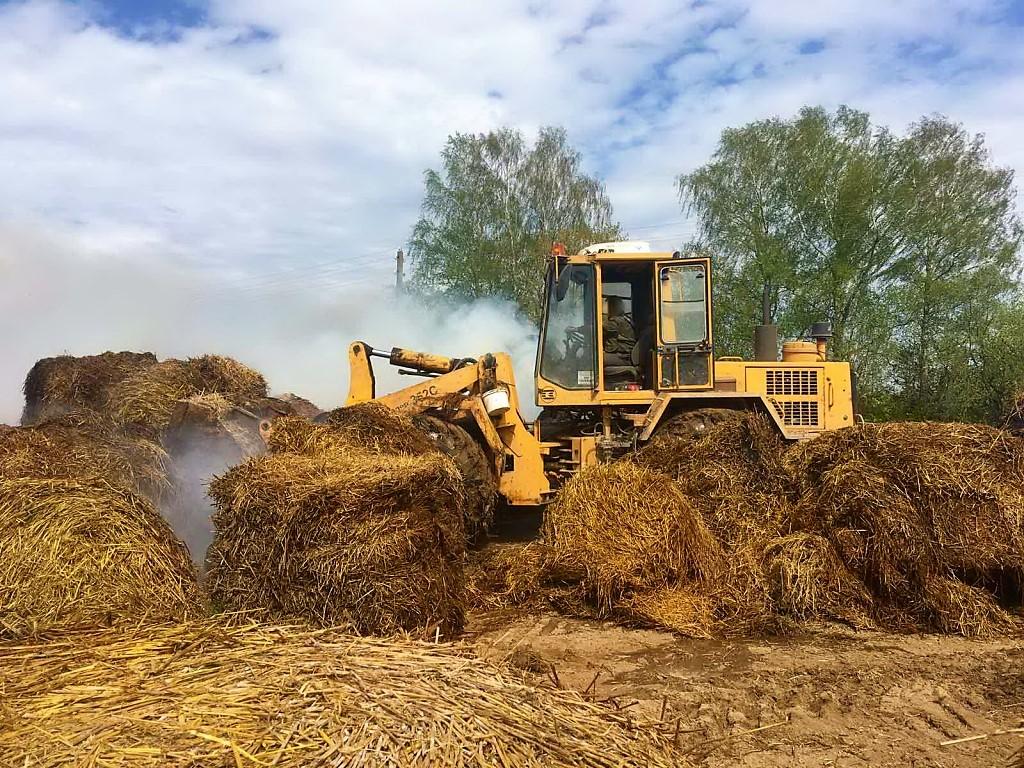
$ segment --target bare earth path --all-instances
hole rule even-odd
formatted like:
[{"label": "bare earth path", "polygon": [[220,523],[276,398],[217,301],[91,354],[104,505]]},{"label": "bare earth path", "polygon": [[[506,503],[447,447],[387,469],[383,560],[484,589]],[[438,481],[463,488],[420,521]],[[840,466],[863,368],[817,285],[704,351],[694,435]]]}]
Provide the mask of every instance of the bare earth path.
[{"label": "bare earth path", "polygon": [[823,627],[814,634],[779,640],[708,641],[683,639],[664,632],[625,629],[606,623],[567,619],[556,615],[483,614],[472,617],[471,628],[480,655],[493,660],[509,660],[536,676],[632,707],[678,726],[678,740],[693,761],[705,766],[796,767],[912,766],[917,768],[1007,766],[1014,751],[1024,746],[1024,737],[1009,735],[942,747],[942,741],[1019,726],[1024,718],[1024,640],[982,640],[920,635],[903,636]]}]

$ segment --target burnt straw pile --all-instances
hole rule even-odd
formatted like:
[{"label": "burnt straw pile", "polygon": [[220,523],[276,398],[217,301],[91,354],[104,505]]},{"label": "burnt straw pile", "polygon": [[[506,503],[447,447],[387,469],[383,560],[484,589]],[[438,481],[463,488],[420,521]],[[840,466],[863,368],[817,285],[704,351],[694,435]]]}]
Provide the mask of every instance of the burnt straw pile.
[{"label": "burnt straw pile", "polygon": [[[585,470],[568,482],[545,514],[544,543],[501,551],[501,572],[485,578],[478,567],[470,571],[471,597],[481,607],[548,604],[568,612],[672,629],[695,637],[788,631],[803,621],[830,620],[862,628],[876,626],[902,631],[919,630],[974,635],[1020,631],[1011,609],[1020,605],[1024,558],[1024,441],[989,427],[955,424],[884,424],[848,428],[787,448],[764,419],[753,415],[716,424],[698,437],[666,432],[629,460]],[[475,559],[493,568],[485,554]]]},{"label": "burnt straw pile", "polygon": [[196,576],[187,551],[154,507],[142,497],[104,482],[65,479],[5,478],[0,479],[0,637],[18,637],[62,629],[183,620],[203,615],[204,608]]},{"label": "burnt straw pile", "polygon": [[[465,529],[463,480],[451,459],[434,450],[418,453],[392,451],[393,443],[352,440],[353,425],[311,424],[295,417],[275,420],[269,455],[252,458],[213,481],[209,492],[215,502],[215,536],[207,556],[208,586],[214,603],[226,610],[263,610],[276,617],[298,617],[325,625],[348,624],[362,634],[383,634],[402,631],[456,635],[463,627]],[[372,421],[375,407],[360,407],[351,417]],[[385,419],[401,418],[391,414],[379,414]]]},{"label": "burnt straw pile", "polygon": [[82,764],[132,766],[361,766],[482,768],[486,766],[614,767],[631,765],[658,768],[688,764],[673,747],[673,725],[649,721],[627,709],[590,701],[575,692],[529,684],[513,672],[489,665],[457,646],[440,646],[397,639],[357,638],[338,630],[284,625],[231,625],[210,621],[171,627],[70,634],[43,644],[0,645],[0,750],[12,764],[43,768]]}]

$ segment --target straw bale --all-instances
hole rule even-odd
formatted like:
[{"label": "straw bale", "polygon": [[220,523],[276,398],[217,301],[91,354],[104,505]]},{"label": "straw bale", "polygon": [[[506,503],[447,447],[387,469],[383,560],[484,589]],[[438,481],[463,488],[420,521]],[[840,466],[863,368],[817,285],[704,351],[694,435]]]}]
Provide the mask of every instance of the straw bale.
[{"label": "straw bale", "polygon": [[177,402],[198,393],[187,365],[184,361],[169,359],[151,366],[128,377],[111,388],[108,399],[107,407],[113,419],[119,424],[138,426],[157,436],[170,424]]},{"label": "straw bale", "polygon": [[722,552],[698,511],[670,478],[629,462],[589,466],[567,482],[545,514],[545,538],[552,548],[554,565],[585,573],[586,585],[600,608],[609,607],[622,595],[685,580],[709,577],[719,571]]},{"label": "straw bale", "polygon": [[241,404],[267,397],[267,383],[263,376],[255,370],[229,357],[218,355],[205,355],[186,360],[186,365],[193,378],[198,393],[215,393],[223,395],[233,403]]},{"label": "straw bale", "polygon": [[109,388],[134,373],[157,363],[156,357],[152,353],[108,352],[99,355],[76,357],[65,355],[42,359],[36,362],[28,373],[23,387],[26,403],[21,423],[27,425],[60,415],[68,410],[79,408],[101,409],[106,404]]},{"label": "straw bale", "polygon": [[776,539],[768,543],[765,550],[766,568],[772,586],[774,604],[789,615],[801,620],[821,618],[847,621],[859,627],[871,626],[869,615],[871,597],[862,583],[849,571],[828,539],[816,534],[799,532]]},{"label": "straw bale", "polygon": [[681,767],[687,762],[671,748],[672,728],[604,704],[588,701],[579,693],[530,684],[515,670],[491,666],[458,646],[441,646],[396,639],[356,638],[338,631],[267,625],[228,626],[218,620],[137,632],[112,630],[66,635],[45,644],[0,645],[0,751],[13,764],[46,768],[85,763],[123,768],[157,765],[192,766],[263,765],[290,768],[333,765],[402,768],[520,766],[618,768],[622,766]]},{"label": "straw bale", "polygon": [[209,585],[214,601],[226,609],[265,609],[278,616],[298,616],[327,625],[349,623],[362,634],[437,629],[449,636],[462,630],[464,536],[461,479],[451,461],[437,452],[420,456],[371,454],[350,449],[329,451],[321,445],[310,453],[278,453],[250,459],[215,480],[209,488],[216,505],[214,515],[215,537],[207,556]]},{"label": "straw bale", "polygon": [[1024,567],[1024,443],[1002,431],[979,425],[915,423],[866,424],[825,434],[792,450],[786,459],[800,501],[793,507],[793,528],[820,533],[831,540],[844,563],[863,580],[875,597],[876,613],[907,616],[924,628],[972,634],[971,629],[957,618],[961,613],[951,599],[929,600],[930,584],[949,576],[993,590],[1009,584],[1018,594]]},{"label": "straw bale", "polygon": [[684,493],[692,499],[720,540],[727,544],[738,544],[749,540],[764,541],[780,534],[783,519],[787,516],[788,498],[788,479],[782,460],[787,447],[771,422],[762,415],[754,413],[737,413],[732,418],[719,421],[695,438],[691,432],[675,430],[671,419],[634,458],[638,464],[676,479]]},{"label": "straw bale", "polygon": [[18,636],[57,629],[104,626],[119,623],[172,621],[200,616],[203,610],[198,584],[186,549],[153,507],[141,497],[101,482],[24,478],[0,480],[0,635]]},{"label": "straw bale", "polygon": [[332,410],[320,419],[335,428],[334,434],[354,445],[384,453],[401,453],[418,454],[436,451],[437,447],[424,430],[415,423],[414,418],[376,402],[368,402]]},{"label": "straw bale", "polygon": [[167,454],[158,444],[139,437],[127,435],[92,411],[77,409],[31,427],[11,428],[0,431],[0,477],[8,478],[27,477],[60,479],[98,479],[140,493],[155,501],[163,499],[170,489]]},{"label": "straw bale", "polygon": [[115,421],[123,425],[131,425],[157,437],[172,424],[179,402],[198,395],[220,394],[233,405],[243,405],[266,396],[266,382],[259,373],[229,358],[212,354],[187,360],[168,359],[136,372],[110,388],[105,406]]}]

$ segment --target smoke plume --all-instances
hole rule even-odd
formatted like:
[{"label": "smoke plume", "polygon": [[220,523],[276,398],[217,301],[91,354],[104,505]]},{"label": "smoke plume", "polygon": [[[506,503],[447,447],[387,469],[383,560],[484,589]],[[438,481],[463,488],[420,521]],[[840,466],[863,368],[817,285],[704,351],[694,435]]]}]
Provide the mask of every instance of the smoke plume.
[{"label": "smoke plume", "polygon": [[[455,357],[477,357],[486,352],[506,351],[513,357],[524,416],[534,415],[532,384],[536,331],[508,303],[481,300],[446,310],[425,305],[411,296],[396,297],[385,268],[369,275],[342,274],[336,286],[315,271],[259,279],[193,266],[183,258],[171,259],[159,244],[127,244],[117,253],[68,238],[0,225],[0,390],[0,423],[17,424],[23,405],[21,387],[26,373],[37,359],[61,354],[84,355],[110,350],[152,351],[160,358],[194,356],[209,353],[231,356],[265,374],[272,393],[294,392],[326,410],[344,403],[348,382],[347,345],[357,339],[384,350],[399,346]],[[162,511],[200,563],[212,534],[206,484],[240,458],[228,449],[198,442],[175,449],[176,498]],[[420,381],[399,375],[383,359],[375,367],[378,395]]]}]

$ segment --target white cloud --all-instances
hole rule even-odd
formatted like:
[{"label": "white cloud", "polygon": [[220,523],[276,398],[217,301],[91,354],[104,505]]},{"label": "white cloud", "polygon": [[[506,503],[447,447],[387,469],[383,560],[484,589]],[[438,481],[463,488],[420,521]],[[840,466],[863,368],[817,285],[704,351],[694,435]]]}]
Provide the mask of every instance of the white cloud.
[{"label": "white cloud", "polygon": [[[634,234],[666,247],[679,244],[694,228],[679,211],[673,178],[708,158],[722,128],[775,114],[789,115],[805,103],[852,104],[899,128],[925,113],[942,112],[987,135],[995,160],[1024,171],[1024,52],[1017,43],[1021,30],[998,16],[1009,4],[968,0],[882,2],[769,0],[680,3],[671,0],[459,3],[211,0],[203,26],[132,38],[99,24],[87,6],[44,0],[0,4],[0,261],[8,299],[0,309],[5,330],[45,315],[58,295],[20,284],[4,261],[21,266],[47,243],[59,242],[61,269],[94,287],[121,271],[157,274],[164,283],[138,308],[163,323],[174,316],[174,288],[192,295],[182,322],[214,316],[223,297],[240,317],[259,318],[259,301],[274,290],[317,304],[338,292],[376,288],[390,281],[393,251],[406,239],[417,212],[423,169],[435,164],[447,134],[511,124],[529,131],[550,123],[566,125],[592,169],[606,177],[620,221]],[[99,306],[92,315],[60,326],[47,322],[47,338],[19,333],[19,359],[53,353],[55,343],[83,352],[129,342],[148,347],[167,338],[143,317],[127,333],[115,334]],[[343,349],[347,330],[336,318],[317,318],[333,349]],[[201,327],[187,340],[197,346],[168,353],[204,352]],[[113,297],[119,321],[126,322],[133,303]],[[10,366],[12,334],[5,332],[0,357]],[[821,50],[800,55],[808,40]]]}]

